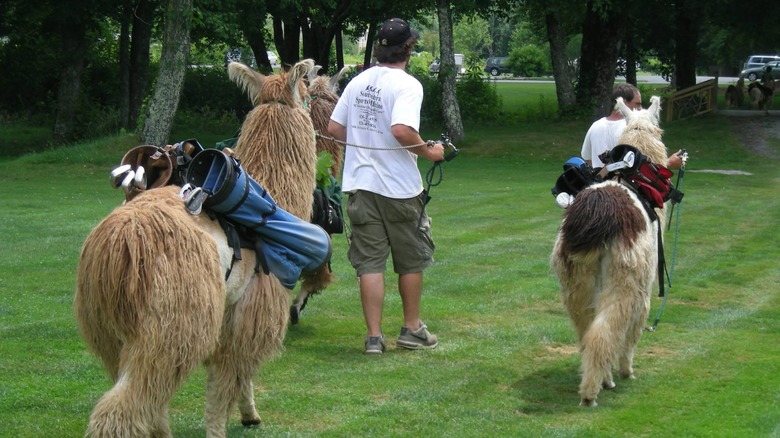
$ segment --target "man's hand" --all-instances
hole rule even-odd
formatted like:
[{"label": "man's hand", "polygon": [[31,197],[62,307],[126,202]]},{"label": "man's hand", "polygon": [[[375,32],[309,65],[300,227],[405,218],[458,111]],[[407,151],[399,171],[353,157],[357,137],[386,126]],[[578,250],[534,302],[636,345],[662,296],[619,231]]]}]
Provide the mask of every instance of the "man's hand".
[{"label": "man's hand", "polygon": [[429,142],[425,147],[428,153],[421,154],[417,154],[423,156],[428,159],[435,162],[444,160],[445,152],[444,145],[440,142]]},{"label": "man's hand", "polygon": [[416,130],[408,126],[401,124],[396,124],[391,127],[393,135],[402,146],[421,145],[409,149],[409,151],[429,160],[434,161],[442,161],[444,158],[444,147],[440,142],[434,143],[428,142],[424,142]]},{"label": "man's hand", "polygon": [[672,169],[680,169],[684,163],[683,156],[685,150],[678,150],[677,152],[668,158],[666,165],[667,168]]}]

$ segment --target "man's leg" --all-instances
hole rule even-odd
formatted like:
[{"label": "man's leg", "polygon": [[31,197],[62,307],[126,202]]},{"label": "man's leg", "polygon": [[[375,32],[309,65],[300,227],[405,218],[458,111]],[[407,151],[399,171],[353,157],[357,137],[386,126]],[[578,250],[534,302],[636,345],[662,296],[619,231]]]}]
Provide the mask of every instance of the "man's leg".
[{"label": "man's leg", "polygon": [[398,282],[399,291],[402,299],[404,318],[404,326],[414,331],[420,327],[420,308],[423,280],[423,272],[418,272],[399,275]]},{"label": "man's leg", "polygon": [[[380,336],[382,332],[381,327],[383,303],[385,294],[384,273],[368,273],[358,277],[361,295],[361,300],[366,323],[368,336]],[[418,308],[419,306],[419,294],[418,296]]]}]

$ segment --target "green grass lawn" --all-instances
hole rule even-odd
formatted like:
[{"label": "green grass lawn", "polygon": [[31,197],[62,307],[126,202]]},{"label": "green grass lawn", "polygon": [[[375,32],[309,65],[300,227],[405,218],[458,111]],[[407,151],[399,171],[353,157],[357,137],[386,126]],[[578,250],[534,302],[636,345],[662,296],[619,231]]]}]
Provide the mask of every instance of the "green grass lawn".
[{"label": "green grass lawn", "polygon": [[[402,318],[394,276],[389,274],[383,326],[390,345],[387,354],[371,358],[363,354],[364,325],[354,273],[347,260],[345,236],[335,236],[333,266],[338,281],[308,303],[299,324],[289,328],[282,354],[263,365],[255,380],[256,400],[264,425],[243,429],[235,412],[228,427],[228,437],[346,436],[559,437],[780,437],[780,267],[779,137],[772,137],[762,155],[742,146],[726,116],[710,115],[664,125],[668,149],[687,148],[691,157],[683,182],[684,200],[680,207],[679,236],[667,232],[667,259],[678,239],[671,291],[657,331],[643,335],[635,357],[636,381],[617,380],[617,389],[600,393],[598,409],[578,408],[579,358],[574,336],[547,263],[561,214],[549,191],[568,156],[577,155],[589,121],[536,121],[505,127],[469,127],[458,158],[445,164],[442,184],[433,188],[429,207],[436,244],[436,263],[427,271],[422,316],[441,341],[438,349],[424,353],[393,349]],[[92,406],[112,384],[80,338],[72,310],[76,266],[82,242],[91,229],[124,198],[108,185],[108,172],[134,143],[133,137],[120,136],[0,161],[0,385],[0,437],[75,437],[83,435]],[[201,368],[185,382],[170,406],[171,427],[175,437],[204,437],[204,373]],[[555,97],[543,90],[521,90],[504,100],[526,106]],[[743,170],[751,176],[695,172],[706,169]],[[200,137],[196,129],[173,133],[175,138]],[[653,297],[651,319],[656,316],[661,300]],[[233,134],[209,133],[216,140]],[[425,139],[440,131],[428,129]]]}]

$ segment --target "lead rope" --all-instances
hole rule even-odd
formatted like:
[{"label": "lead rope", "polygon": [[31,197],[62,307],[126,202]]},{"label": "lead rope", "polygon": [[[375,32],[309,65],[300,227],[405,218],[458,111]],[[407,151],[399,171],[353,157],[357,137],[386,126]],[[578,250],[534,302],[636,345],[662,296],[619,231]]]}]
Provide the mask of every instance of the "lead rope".
[{"label": "lead rope", "polygon": [[[671,220],[674,216],[675,229],[675,233],[672,256],[669,270],[664,269],[666,273],[668,286],[667,291],[664,295],[655,320],[652,326],[646,329],[648,332],[654,332],[658,325],[662,314],[672,286],[672,279],[674,271],[676,259],[679,234],[679,219],[681,206],[677,207],[676,212],[674,211],[675,203],[672,203],[670,214],[670,221],[667,226],[667,231],[671,226]],[[678,174],[676,186],[677,190],[682,191],[683,176],[685,172],[685,164],[687,160],[687,153],[685,153],[683,157],[683,163]]]},{"label": "lead rope", "polygon": [[[439,185],[443,178],[443,172],[442,163],[453,160],[459,154],[459,150],[452,144],[449,138],[446,134],[441,134],[441,142],[445,148],[451,148],[450,152],[446,154],[443,160],[434,162],[426,174],[427,187],[423,192],[422,198],[423,206],[417,227],[419,229],[425,214],[425,208],[430,199],[430,191],[431,187]],[[431,140],[418,144],[404,146],[390,147],[379,147],[359,145],[342,141],[330,136],[326,136],[316,131],[316,136],[321,139],[328,140],[347,146],[372,150],[398,150],[409,149],[421,146],[432,146],[435,142]],[[437,170],[439,178],[436,182],[433,181]],[[349,244],[349,233],[345,233]]]}]

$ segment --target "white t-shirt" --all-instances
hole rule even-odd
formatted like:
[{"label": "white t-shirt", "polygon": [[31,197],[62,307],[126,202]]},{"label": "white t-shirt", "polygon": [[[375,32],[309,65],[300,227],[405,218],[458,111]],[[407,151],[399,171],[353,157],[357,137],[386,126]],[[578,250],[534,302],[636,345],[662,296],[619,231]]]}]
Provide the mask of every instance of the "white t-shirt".
[{"label": "white t-shirt", "polygon": [[611,149],[618,144],[619,139],[626,125],[626,119],[621,119],[612,121],[604,117],[593,123],[587,132],[582,146],[581,155],[583,159],[591,161],[591,165],[595,168],[604,166],[602,161],[597,157],[602,153]]},{"label": "white t-shirt", "polygon": [[[350,82],[344,90],[331,116],[331,120],[346,127],[346,149],[342,179],[342,191],[347,192],[366,190],[389,198],[406,199],[419,195],[423,191],[422,179],[417,166],[417,155],[405,149],[386,150],[401,146],[391,132],[391,125],[402,124],[419,131],[420,113],[423,97],[423,89],[418,80],[401,69],[375,66],[361,73]],[[379,150],[367,148],[384,148]]]}]

